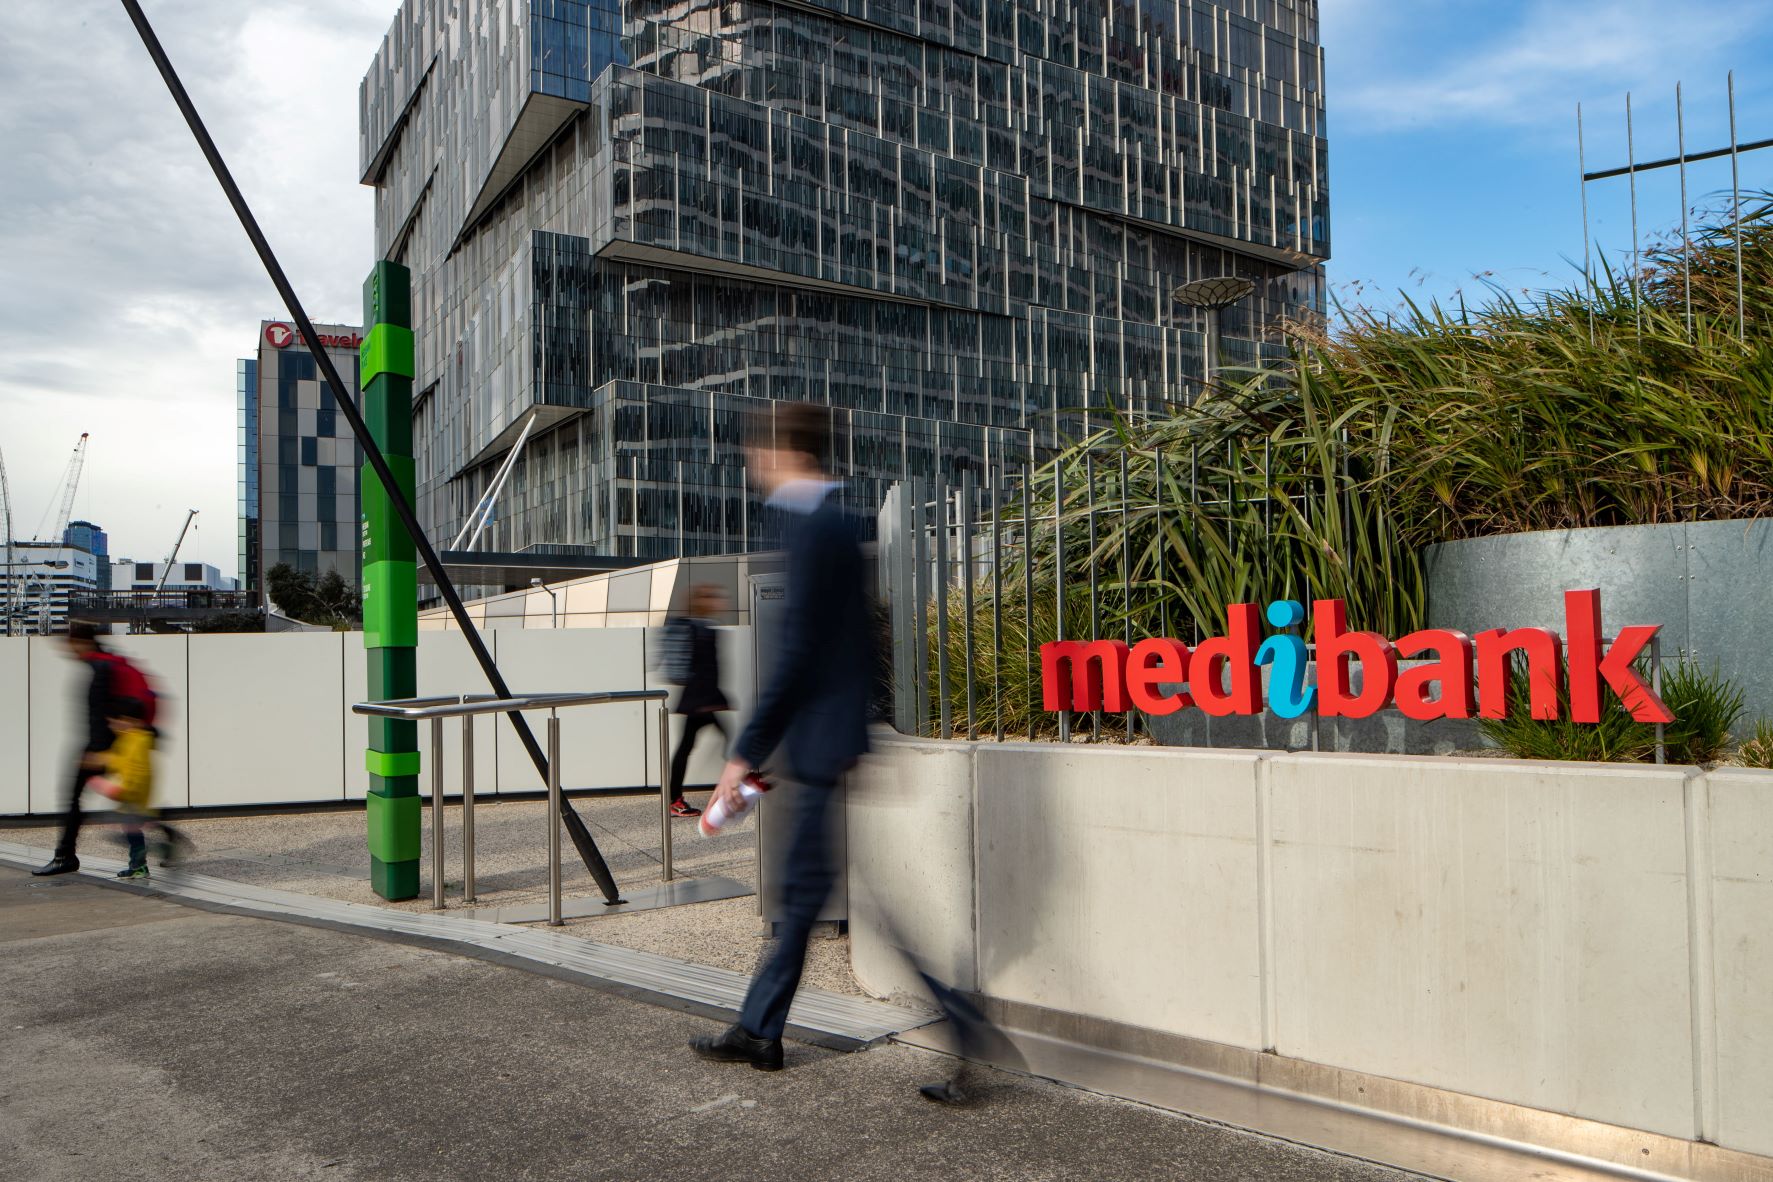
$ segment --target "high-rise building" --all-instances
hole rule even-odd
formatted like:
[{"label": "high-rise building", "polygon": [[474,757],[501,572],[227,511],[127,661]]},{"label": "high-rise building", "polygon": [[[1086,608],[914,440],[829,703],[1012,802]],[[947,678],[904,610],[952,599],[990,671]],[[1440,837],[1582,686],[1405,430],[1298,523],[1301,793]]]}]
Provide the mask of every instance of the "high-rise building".
[{"label": "high-rise building", "polygon": [[97,525],[88,521],[71,521],[64,533],[63,544],[85,550],[93,555],[96,561],[98,582],[97,589],[103,591],[112,590],[112,574],[108,548],[108,537],[105,531]]},{"label": "high-rise building", "polygon": [[1041,454],[1109,406],[1144,414],[1199,389],[1207,324],[1170,297],[1183,282],[1229,274],[1253,280],[1255,294],[1224,314],[1225,353],[1243,361],[1281,348],[1268,331],[1283,318],[1320,313],[1330,237],[1316,0],[406,0],[361,87],[362,178],[376,188],[377,250],[414,270],[415,438],[420,516],[434,540],[448,541],[473,508],[530,419],[536,426],[491,528],[496,550],[571,544],[610,554],[654,556],[727,550],[757,527],[734,460],[745,411],[773,399],[813,402],[832,408],[836,469],[865,503],[889,480]]},{"label": "high-rise building", "polygon": [[[239,579],[241,589],[263,593],[265,572],[280,563],[318,575],[335,570],[354,586],[361,582],[358,476],[359,448],[313,358],[288,322],[261,321],[257,355],[237,361],[238,433]],[[358,350],[363,338],[359,328],[329,324],[314,326],[324,348],[355,398],[358,391]]]}]

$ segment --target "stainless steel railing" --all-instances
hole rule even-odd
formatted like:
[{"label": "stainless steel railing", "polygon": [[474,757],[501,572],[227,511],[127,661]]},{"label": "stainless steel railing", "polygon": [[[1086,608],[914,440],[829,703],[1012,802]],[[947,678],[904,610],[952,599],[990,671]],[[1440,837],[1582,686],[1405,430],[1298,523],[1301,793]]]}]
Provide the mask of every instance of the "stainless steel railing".
[{"label": "stainless steel railing", "polygon": [[546,733],[548,818],[548,924],[561,925],[560,813],[561,809],[559,709],[575,706],[659,702],[659,766],[663,876],[667,882],[673,879],[669,778],[669,720],[666,690],[640,690],[535,694],[500,698],[490,694],[468,694],[355,703],[352,711],[360,715],[430,722],[430,766],[433,909],[445,909],[444,780],[444,719],[455,717],[463,718],[462,822],[463,902],[475,903],[474,782],[473,718],[480,715],[546,709],[549,713]]}]

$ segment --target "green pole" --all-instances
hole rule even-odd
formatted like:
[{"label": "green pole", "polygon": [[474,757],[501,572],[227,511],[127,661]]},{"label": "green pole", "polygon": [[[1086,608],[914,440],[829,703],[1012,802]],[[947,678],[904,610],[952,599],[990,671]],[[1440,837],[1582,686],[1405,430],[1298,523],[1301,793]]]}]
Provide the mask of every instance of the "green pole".
[{"label": "green pole", "polygon": [[[416,697],[417,586],[415,544],[393,511],[389,493],[367,465],[360,470],[365,647],[368,651],[368,690],[371,701]],[[414,342],[411,326],[409,269],[397,264],[379,260],[363,285],[365,336],[360,353],[361,405],[368,429],[410,505],[415,495],[411,420]],[[387,900],[404,900],[419,894],[421,815],[418,782],[420,767],[416,722],[370,717],[366,761],[371,783],[367,800],[367,833],[373,890]]]}]

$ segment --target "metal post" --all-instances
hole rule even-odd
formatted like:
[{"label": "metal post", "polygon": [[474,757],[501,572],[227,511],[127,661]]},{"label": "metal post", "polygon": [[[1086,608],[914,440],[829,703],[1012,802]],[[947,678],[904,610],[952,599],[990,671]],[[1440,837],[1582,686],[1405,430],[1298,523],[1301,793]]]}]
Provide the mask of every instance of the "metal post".
[{"label": "metal post", "polygon": [[986,476],[991,483],[990,496],[990,510],[992,519],[993,571],[993,700],[996,740],[1001,743],[1005,737],[1001,684],[1002,666],[1002,606],[1003,586],[1002,575],[1001,472],[991,472]]},{"label": "metal post", "polygon": [[[1655,633],[1650,642],[1652,673],[1652,691],[1660,701],[1662,693],[1662,665],[1660,635]],[[1655,762],[1660,765],[1666,763],[1665,728],[1663,722],[1656,722],[1655,727]]]},{"label": "metal post", "polygon": [[1031,463],[1025,470],[1021,486],[1023,548],[1024,552],[1024,608],[1025,612],[1024,655],[1025,699],[1028,703],[1029,732],[1030,741],[1036,737],[1037,713],[1034,706],[1037,683],[1034,667],[1035,593],[1035,549],[1032,510],[1032,486],[1035,474]]},{"label": "metal post", "polygon": [[963,583],[965,686],[967,710],[967,739],[972,742],[978,738],[974,657],[974,577],[972,515],[975,501],[973,475],[970,469],[963,472],[958,515],[958,523]]},{"label": "metal post", "polygon": [[[1191,552],[1199,547],[1195,546],[1199,539],[1200,506],[1199,479],[1199,443],[1191,443],[1190,452],[1189,495],[1190,514],[1187,519],[1188,525],[1188,544]],[[1198,644],[1201,638],[1200,631],[1200,622],[1196,614],[1190,611],[1191,643]]]},{"label": "metal post", "polygon": [[547,725],[547,770],[548,820],[547,851],[548,863],[548,926],[562,926],[561,909],[560,814],[561,797],[560,780],[560,726],[557,710],[551,709]]},{"label": "metal post", "polygon": [[1737,126],[1734,74],[1731,70],[1728,75],[1728,95],[1731,144],[1733,235],[1736,275],[1736,289],[1739,335],[1739,342],[1746,344],[1746,316],[1741,211],[1741,195],[1739,161],[1739,140]]},{"label": "metal post", "polygon": [[432,861],[433,909],[445,909],[444,885],[445,867],[444,833],[443,722],[441,718],[433,718],[431,724],[431,765]]},{"label": "metal post", "polygon": [[929,608],[930,592],[928,587],[930,542],[925,529],[925,510],[928,488],[920,478],[909,483],[913,521],[912,529],[915,619],[914,636],[914,677],[916,684],[917,719],[916,732],[921,738],[927,733],[929,722]]},{"label": "metal post", "polygon": [[1220,318],[1221,313],[1219,307],[1208,307],[1205,311],[1207,326],[1207,334],[1206,349],[1203,364],[1204,387],[1210,389],[1218,367],[1221,329]]},{"label": "metal post", "polygon": [[1682,83],[1676,83],[1678,151],[1681,200],[1683,283],[1686,326],[1690,338],[1693,333],[1691,278],[1691,241],[1690,236],[1686,155],[1684,129],[1684,104]]},{"label": "metal post", "polygon": [[1595,326],[1593,304],[1593,278],[1591,240],[1591,227],[1587,197],[1587,177],[1582,105],[1577,103],[1577,116],[1579,175],[1584,246],[1584,276],[1587,289],[1585,294],[1589,311],[1589,329],[1592,345],[1595,340]]},{"label": "metal post", "polygon": [[1628,170],[1632,233],[1632,270],[1629,285],[1634,305],[1634,325],[1641,334],[1641,302],[1638,289],[1641,272],[1641,257],[1635,158],[1635,136],[1631,93],[1626,94],[1626,114],[1628,149]]},{"label": "metal post", "polygon": [[474,797],[475,791],[474,716],[463,716],[462,757],[463,761],[462,782],[462,820],[463,902],[474,903],[476,899]]},{"label": "metal post", "polygon": [[[1092,643],[1100,639],[1099,564],[1097,560],[1097,538],[1094,454],[1092,449],[1085,452],[1086,490],[1086,510],[1088,517],[1087,542],[1087,563],[1089,574],[1090,639]],[[1098,709],[1091,713],[1092,741],[1101,741],[1102,711]]]},{"label": "metal post", "polygon": [[1166,543],[1163,521],[1164,466],[1161,446],[1154,451],[1154,479],[1153,516],[1156,541],[1155,548],[1155,571],[1159,604],[1160,636],[1170,636],[1168,620],[1168,596],[1165,584],[1166,574]]},{"label": "metal post", "polygon": [[[1129,457],[1124,444],[1119,453],[1119,471],[1122,518],[1121,522],[1124,630],[1124,642],[1130,650],[1133,644],[1132,624],[1133,606],[1133,586],[1131,548],[1129,475]],[[1136,734],[1137,713],[1130,706],[1126,718],[1126,738],[1130,742]]]},{"label": "metal post", "polygon": [[949,637],[949,519],[949,498],[945,482],[938,479],[933,500],[935,534],[936,656],[940,738],[947,739],[953,738],[951,705],[949,697],[948,643]]},{"label": "metal post", "polygon": [[[1054,492],[1055,500],[1054,521],[1055,535],[1054,558],[1055,606],[1056,612],[1055,641],[1066,640],[1064,589],[1064,563],[1063,510],[1064,492],[1062,459],[1054,457]],[[1061,711],[1059,715],[1060,742],[1069,742],[1071,737],[1071,717],[1069,711]]]},{"label": "metal post", "polygon": [[674,879],[674,864],[669,765],[669,723],[670,713],[668,703],[661,703],[658,716],[659,738],[658,750],[660,773],[662,879],[668,883]]}]

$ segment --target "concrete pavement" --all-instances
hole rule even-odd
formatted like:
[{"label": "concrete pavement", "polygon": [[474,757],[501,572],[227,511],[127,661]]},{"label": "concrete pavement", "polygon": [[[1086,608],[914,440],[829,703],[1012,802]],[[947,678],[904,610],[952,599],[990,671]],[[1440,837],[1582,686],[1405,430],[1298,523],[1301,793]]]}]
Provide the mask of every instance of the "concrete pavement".
[{"label": "concrete pavement", "polygon": [[975,1107],[951,1111],[920,1100],[914,1085],[946,1073],[951,1061],[898,1045],[847,1055],[791,1044],[788,1071],[773,1075],[694,1061],[682,1044],[715,1023],[578,985],[444,952],[323,929],[203,911],[70,877],[42,881],[0,867],[0,1173],[23,1182],[87,1179],[425,1179],[905,1179],[1289,1179],[1361,1182],[1409,1178],[1401,1173],[1019,1076],[990,1075]]}]

